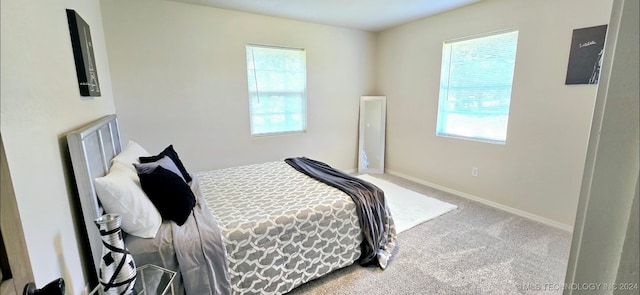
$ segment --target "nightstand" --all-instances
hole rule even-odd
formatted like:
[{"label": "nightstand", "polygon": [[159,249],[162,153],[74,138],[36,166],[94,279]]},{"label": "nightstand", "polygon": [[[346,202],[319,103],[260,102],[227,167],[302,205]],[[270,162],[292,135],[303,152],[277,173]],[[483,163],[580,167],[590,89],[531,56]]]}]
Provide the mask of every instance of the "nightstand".
[{"label": "nightstand", "polygon": [[[173,289],[172,282],[176,274],[176,272],[151,264],[147,264],[137,268],[137,276],[134,288],[134,294],[139,295],[160,295],[173,294]],[[88,295],[100,295],[104,294],[101,285],[99,285]]]}]

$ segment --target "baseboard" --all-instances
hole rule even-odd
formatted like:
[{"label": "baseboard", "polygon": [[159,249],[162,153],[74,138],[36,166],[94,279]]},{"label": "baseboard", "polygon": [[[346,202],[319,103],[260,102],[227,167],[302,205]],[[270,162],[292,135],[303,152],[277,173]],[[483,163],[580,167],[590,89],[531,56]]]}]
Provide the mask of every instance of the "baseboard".
[{"label": "baseboard", "polygon": [[573,227],[559,222],[524,211],[491,201],[466,193],[452,189],[451,188],[433,183],[420,179],[395,171],[387,169],[385,173],[418,183],[440,190],[459,196],[463,198],[478,202],[492,207],[498,209],[547,225],[570,233],[573,231]]}]

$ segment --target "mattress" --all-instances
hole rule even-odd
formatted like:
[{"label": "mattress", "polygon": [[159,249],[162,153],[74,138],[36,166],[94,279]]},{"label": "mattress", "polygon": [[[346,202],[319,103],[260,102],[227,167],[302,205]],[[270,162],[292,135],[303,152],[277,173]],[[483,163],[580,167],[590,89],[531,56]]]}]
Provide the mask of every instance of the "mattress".
[{"label": "mattress", "polygon": [[217,220],[223,235],[229,267],[229,274],[234,294],[258,293],[265,294],[283,294],[304,283],[324,275],[336,269],[350,265],[360,257],[362,237],[355,205],[349,196],[339,190],[319,182],[297,171],[283,161],[194,173],[198,181],[205,201]]}]

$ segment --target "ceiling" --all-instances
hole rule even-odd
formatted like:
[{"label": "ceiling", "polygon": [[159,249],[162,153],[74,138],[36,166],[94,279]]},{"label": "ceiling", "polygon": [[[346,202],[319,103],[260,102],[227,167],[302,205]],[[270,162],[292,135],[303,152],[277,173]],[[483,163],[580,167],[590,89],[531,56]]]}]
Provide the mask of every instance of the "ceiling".
[{"label": "ceiling", "polygon": [[370,31],[379,31],[418,19],[477,2],[482,0],[172,0],[174,1],[208,6],[225,9],[235,10],[272,16],[294,19],[298,20]]}]

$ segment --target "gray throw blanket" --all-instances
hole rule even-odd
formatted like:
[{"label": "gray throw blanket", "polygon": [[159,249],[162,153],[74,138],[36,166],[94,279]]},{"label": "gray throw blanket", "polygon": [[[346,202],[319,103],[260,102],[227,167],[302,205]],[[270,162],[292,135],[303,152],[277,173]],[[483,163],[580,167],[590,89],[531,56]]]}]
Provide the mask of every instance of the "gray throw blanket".
[{"label": "gray throw blanket", "polygon": [[335,169],[324,163],[304,157],[297,158],[289,158],[284,161],[297,170],[319,181],[336,188],[344,192],[350,196],[356,205],[358,215],[363,236],[362,253],[359,261],[361,265],[368,265],[376,263],[384,270],[391,256],[391,252],[395,245],[396,236],[395,227],[382,190],[370,183]]},{"label": "gray throw blanket", "polygon": [[199,188],[192,185],[192,189],[197,191],[197,203],[188,219],[182,226],[178,226],[174,221],[172,227],[174,246],[186,293],[202,295],[206,294],[215,295],[222,295],[231,294],[231,287],[229,278],[225,247],[221,232],[213,215],[206,205]]}]

